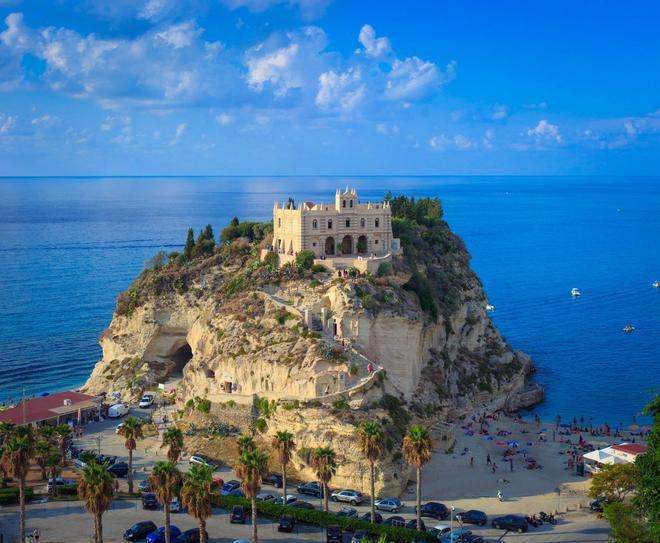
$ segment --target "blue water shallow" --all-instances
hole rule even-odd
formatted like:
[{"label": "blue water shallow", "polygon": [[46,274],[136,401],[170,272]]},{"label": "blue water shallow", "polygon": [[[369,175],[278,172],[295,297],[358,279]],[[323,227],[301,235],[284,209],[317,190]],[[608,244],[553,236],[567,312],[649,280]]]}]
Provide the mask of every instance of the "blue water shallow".
[{"label": "blue water shallow", "polygon": [[[18,398],[22,392],[32,394],[81,385],[101,355],[97,337],[110,322],[115,298],[142,269],[146,260],[160,249],[173,250],[182,245],[187,228],[212,224],[217,232],[236,214],[242,219],[269,220],[274,200],[331,200],[337,185],[357,185],[362,201],[380,199],[385,191],[442,198],[447,221],[466,243],[494,310],[493,319],[512,346],[530,353],[539,369],[538,379],[548,385],[548,400],[536,410],[544,417],[592,417],[597,421],[629,423],[660,384],[660,289],[651,288],[652,281],[660,278],[660,178],[485,177],[255,178],[0,178],[0,399]],[[584,295],[576,300],[570,296],[571,287],[579,287]],[[626,324],[637,326],[633,334],[621,332]]]}]

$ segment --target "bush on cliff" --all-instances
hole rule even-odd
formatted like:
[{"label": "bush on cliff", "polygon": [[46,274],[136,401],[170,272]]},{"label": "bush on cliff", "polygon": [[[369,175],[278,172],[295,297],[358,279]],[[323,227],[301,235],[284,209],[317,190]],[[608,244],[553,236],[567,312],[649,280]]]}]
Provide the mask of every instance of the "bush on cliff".
[{"label": "bush on cliff", "polygon": [[315,255],[312,251],[308,250],[304,250],[299,252],[296,256],[296,265],[299,270],[306,270],[311,269],[314,264]]}]

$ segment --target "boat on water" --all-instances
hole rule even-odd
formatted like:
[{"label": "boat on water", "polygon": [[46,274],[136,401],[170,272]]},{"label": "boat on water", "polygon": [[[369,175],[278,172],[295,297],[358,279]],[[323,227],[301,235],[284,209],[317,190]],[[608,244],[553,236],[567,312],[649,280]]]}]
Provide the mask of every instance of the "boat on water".
[{"label": "boat on water", "polygon": [[491,312],[495,310],[495,306],[491,305],[492,304],[487,304],[486,306],[486,310],[490,312]]},{"label": "boat on water", "polygon": [[572,288],[571,293],[571,294],[573,297],[577,297],[581,296],[581,293],[579,289],[577,288]]},{"label": "boat on water", "polygon": [[660,281],[657,280],[653,282],[652,285],[653,288],[660,288]]},{"label": "boat on water", "polygon": [[623,331],[628,333],[634,331],[635,329],[635,327],[630,325],[628,325],[623,328]]}]

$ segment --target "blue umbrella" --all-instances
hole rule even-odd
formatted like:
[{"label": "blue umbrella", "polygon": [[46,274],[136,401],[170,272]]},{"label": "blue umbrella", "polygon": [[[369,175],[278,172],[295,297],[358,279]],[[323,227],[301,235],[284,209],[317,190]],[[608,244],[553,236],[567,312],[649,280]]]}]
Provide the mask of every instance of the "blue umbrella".
[{"label": "blue umbrella", "polygon": [[567,423],[563,423],[559,425],[564,428],[569,428],[571,425]]},{"label": "blue umbrella", "polygon": [[516,441],[513,440],[508,442],[508,446],[512,448],[517,448],[519,445],[517,441]]},{"label": "blue umbrella", "polygon": [[48,392],[44,392],[39,395],[42,397],[46,397],[50,395],[50,393]]}]

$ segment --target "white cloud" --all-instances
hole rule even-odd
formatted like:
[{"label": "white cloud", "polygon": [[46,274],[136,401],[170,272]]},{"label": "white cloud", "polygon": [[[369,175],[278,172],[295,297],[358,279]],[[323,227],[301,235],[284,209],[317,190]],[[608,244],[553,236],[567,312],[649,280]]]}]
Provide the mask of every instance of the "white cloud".
[{"label": "white cloud", "polygon": [[402,61],[397,59],[392,65],[392,69],[387,78],[385,90],[385,97],[391,100],[397,100],[406,101],[423,99],[438,91],[442,85],[452,80],[455,76],[455,62],[451,62],[443,74],[433,62],[425,61],[414,55]]},{"label": "white cloud", "polygon": [[262,12],[276,5],[285,4],[289,6],[298,8],[304,20],[310,20],[315,19],[323,15],[331,0],[221,0],[222,3],[230,9],[245,8],[253,12]]},{"label": "white cloud", "polygon": [[349,68],[346,72],[337,74],[334,70],[323,73],[319,76],[319,89],[314,102],[322,109],[336,109],[344,112],[348,112],[354,109],[364,97],[366,89],[365,85],[361,83],[361,74],[359,69]]},{"label": "white cloud", "polygon": [[234,119],[233,116],[226,113],[222,113],[216,116],[215,115],[215,120],[218,124],[222,126],[226,126],[232,123]]},{"label": "white cloud", "polygon": [[527,135],[534,138],[538,143],[546,142],[550,142],[559,144],[563,142],[558,126],[551,123],[544,119],[543,119],[534,127],[527,130]]},{"label": "white cloud", "polygon": [[4,114],[0,114],[0,133],[5,134],[9,132],[14,128],[16,124],[17,116],[13,116]]},{"label": "white cloud", "polygon": [[31,121],[31,124],[36,126],[41,125],[51,126],[59,123],[60,119],[56,116],[48,114],[45,114],[40,117],[33,118]]},{"label": "white cloud", "polygon": [[358,38],[359,42],[363,45],[365,55],[372,57],[380,57],[389,53],[391,49],[391,43],[387,37],[376,38],[375,30],[370,24],[365,24],[361,29]]},{"label": "white cloud", "polygon": [[169,145],[172,146],[177,145],[185,132],[188,126],[187,123],[179,123],[176,128],[174,137],[169,141]]},{"label": "white cloud", "polygon": [[434,150],[444,150],[448,148],[451,143],[450,139],[443,135],[437,136],[432,136],[429,141],[429,146]]},{"label": "white cloud", "polygon": [[442,151],[450,149],[454,149],[459,151],[463,151],[475,148],[478,145],[468,137],[464,135],[460,134],[450,137],[442,134],[440,135],[432,136],[429,141],[430,148],[435,151]]},{"label": "white cloud", "polygon": [[507,118],[509,114],[509,109],[507,105],[496,104],[493,108],[492,114],[491,115],[491,119],[497,121],[502,120]]},{"label": "white cloud", "polygon": [[314,81],[322,70],[322,57],[321,53],[326,46],[327,40],[326,36],[322,29],[312,26],[308,26],[299,31],[287,33],[285,37],[277,34],[273,36],[268,40],[248,50],[246,54],[246,64],[248,69],[247,80],[250,87],[260,92],[267,87],[271,88],[275,96],[281,98],[287,95],[293,89],[311,89]]},{"label": "white cloud", "polygon": [[544,101],[537,103],[532,103],[523,105],[523,108],[527,109],[536,110],[544,110],[548,108],[548,104]]},{"label": "white cloud", "polygon": [[376,132],[380,134],[389,136],[390,135],[394,135],[399,133],[399,127],[397,124],[393,124],[389,125],[385,123],[378,123],[376,126]]},{"label": "white cloud", "polygon": [[191,46],[204,31],[196,25],[194,21],[186,21],[169,27],[162,31],[156,33],[156,37],[176,49],[178,49]]},{"label": "white cloud", "polygon": [[475,144],[467,137],[463,135],[459,134],[454,137],[453,140],[456,149],[461,150],[467,150],[475,147]]},{"label": "white cloud", "polygon": [[482,144],[485,149],[492,149],[495,147],[494,143],[495,135],[494,131],[492,129],[489,129],[485,130],[484,135],[482,139]]}]

